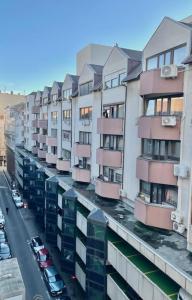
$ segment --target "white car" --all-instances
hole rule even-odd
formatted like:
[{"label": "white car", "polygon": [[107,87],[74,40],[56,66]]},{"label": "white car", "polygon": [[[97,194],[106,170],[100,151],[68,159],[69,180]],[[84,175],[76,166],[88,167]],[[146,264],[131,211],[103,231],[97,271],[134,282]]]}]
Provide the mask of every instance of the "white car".
[{"label": "white car", "polygon": [[4,228],[5,224],[5,219],[1,209],[0,210],[0,229]]},{"label": "white car", "polygon": [[21,195],[17,192],[13,194],[13,199],[17,208],[19,208],[23,207],[24,204],[22,200]]}]

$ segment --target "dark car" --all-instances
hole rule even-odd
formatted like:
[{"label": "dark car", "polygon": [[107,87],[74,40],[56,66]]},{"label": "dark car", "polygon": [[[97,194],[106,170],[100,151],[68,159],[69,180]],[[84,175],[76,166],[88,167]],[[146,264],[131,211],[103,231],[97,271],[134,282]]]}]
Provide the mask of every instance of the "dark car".
[{"label": "dark car", "polygon": [[37,254],[38,251],[44,248],[44,246],[39,236],[37,236],[31,239],[31,247],[35,254]]},{"label": "dark car", "polygon": [[42,249],[37,252],[37,260],[40,268],[43,269],[48,267],[52,265],[53,265],[53,263],[50,257],[48,250],[45,248]]},{"label": "dark car", "polygon": [[6,235],[4,230],[0,229],[0,243],[5,243],[6,241]]},{"label": "dark car", "polygon": [[10,248],[8,244],[9,243],[1,243],[0,246],[0,260],[2,260],[6,259],[11,258],[11,253]]},{"label": "dark car", "polygon": [[45,282],[52,297],[53,296],[57,296],[63,294],[65,291],[66,293],[66,286],[61,277],[58,273],[55,267],[54,266],[50,266],[50,267],[44,269],[44,274]]}]

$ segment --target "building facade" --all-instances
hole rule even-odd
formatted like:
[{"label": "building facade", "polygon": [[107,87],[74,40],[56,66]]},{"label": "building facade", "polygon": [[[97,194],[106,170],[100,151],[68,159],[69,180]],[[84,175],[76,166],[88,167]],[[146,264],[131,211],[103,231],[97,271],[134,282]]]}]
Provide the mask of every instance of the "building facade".
[{"label": "building facade", "polygon": [[166,17],[162,21],[142,52],[136,50],[95,45],[85,47],[77,54],[77,75],[67,74],[63,83],[55,82],[51,88],[45,87],[43,92],[33,93],[27,97],[26,113],[28,122],[25,127],[26,137],[24,147],[17,147],[17,156],[18,168],[16,172],[17,182],[21,189],[31,194],[30,203],[37,217],[41,216],[47,240],[57,246],[60,251],[62,268],[76,277],[84,292],[86,299],[142,299],[146,300],[177,299],[182,288],[192,299],[191,255],[192,248],[191,183],[191,163],[192,157],[190,132],[191,128],[192,68],[191,48],[192,26],[192,17],[182,21],[176,21]]}]

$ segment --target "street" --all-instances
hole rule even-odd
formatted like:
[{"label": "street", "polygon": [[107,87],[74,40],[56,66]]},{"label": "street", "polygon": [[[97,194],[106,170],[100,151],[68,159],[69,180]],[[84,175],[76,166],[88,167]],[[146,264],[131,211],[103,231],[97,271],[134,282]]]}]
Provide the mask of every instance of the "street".
[{"label": "street", "polygon": [[[24,209],[20,210],[16,208],[13,202],[8,184],[2,170],[0,170],[0,206],[2,209],[6,219],[6,231],[9,243],[14,257],[17,257],[23,279],[26,289],[26,300],[47,300],[51,299],[48,292],[42,277],[41,271],[40,271],[30,246],[29,242],[33,234],[26,226],[24,222]],[[8,217],[6,214],[6,207],[9,207],[9,212]]]}]

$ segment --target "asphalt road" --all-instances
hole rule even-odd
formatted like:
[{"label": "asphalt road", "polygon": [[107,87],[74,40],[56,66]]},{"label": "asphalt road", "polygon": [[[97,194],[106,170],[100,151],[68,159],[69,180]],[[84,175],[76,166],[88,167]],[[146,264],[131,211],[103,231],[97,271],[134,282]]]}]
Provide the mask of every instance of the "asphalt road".
[{"label": "asphalt road", "polygon": [[[31,238],[29,231],[26,227],[24,220],[22,216],[22,211],[16,208],[14,204],[12,199],[10,190],[3,172],[4,171],[0,170],[0,206],[2,209],[6,219],[6,231],[13,256],[17,257],[20,268],[24,282],[26,290],[26,300],[47,300],[52,299],[49,295],[47,289],[43,280],[41,271],[40,271],[36,261],[33,253],[30,247],[29,242]],[[9,207],[9,213],[6,217],[6,212],[4,208]]]}]

